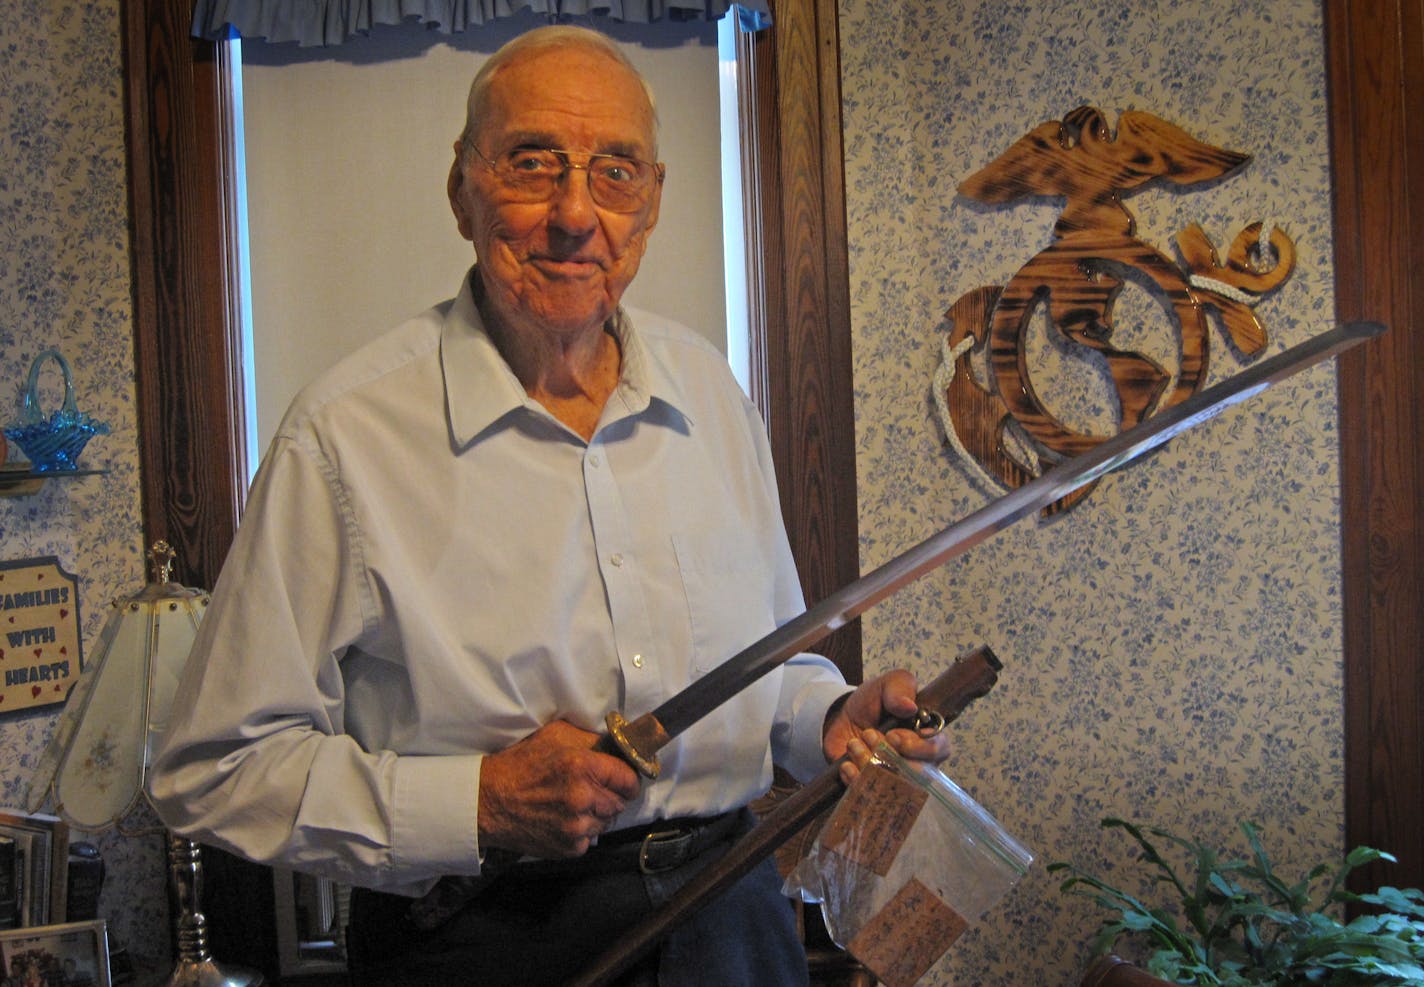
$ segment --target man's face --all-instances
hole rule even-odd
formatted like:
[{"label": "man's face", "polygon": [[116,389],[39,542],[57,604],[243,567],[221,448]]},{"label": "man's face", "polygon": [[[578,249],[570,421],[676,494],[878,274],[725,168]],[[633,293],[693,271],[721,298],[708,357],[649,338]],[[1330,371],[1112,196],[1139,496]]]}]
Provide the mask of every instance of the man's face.
[{"label": "man's face", "polygon": [[[460,155],[457,144],[457,159],[449,178],[449,194],[462,236],[472,241],[478,258],[488,304],[509,329],[572,335],[604,324],[635,274],[658,215],[661,185],[655,182],[645,206],[634,213],[611,212],[593,203],[584,170],[567,171],[553,199],[538,203],[515,202],[477,154]],[[475,139],[481,153],[494,160],[517,147],[545,147],[585,153],[616,153],[651,161],[654,155],[654,119],[642,86],[628,70],[599,52],[574,48],[533,53],[506,64],[491,80],[486,110]]]}]

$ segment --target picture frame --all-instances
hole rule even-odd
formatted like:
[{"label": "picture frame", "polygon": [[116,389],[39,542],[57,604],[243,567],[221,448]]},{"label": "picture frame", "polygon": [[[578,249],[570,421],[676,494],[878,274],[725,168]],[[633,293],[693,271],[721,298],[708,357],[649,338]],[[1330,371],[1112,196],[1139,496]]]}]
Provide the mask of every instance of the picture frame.
[{"label": "picture frame", "polygon": [[329,879],[276,867],[273,871],[274,904],[279,972],[282,978],[312,975],[338,975],[347,972],[345,943],[342,931],[347,924],[351,887]]},{"label": "picture frame", "polygon": [[7,985],[12,982],[20,986],[61,984],[65,987],[112,987],[105,919],[48,925],[0,931],[0,976]]},{"label": "picture frame", "polygon": [[66,905],[69,833],[68,825],[56,816],[0,808],[0,887],[8,897],[0,903],[0,924],[16,928],[40,927],[65,922]]}]

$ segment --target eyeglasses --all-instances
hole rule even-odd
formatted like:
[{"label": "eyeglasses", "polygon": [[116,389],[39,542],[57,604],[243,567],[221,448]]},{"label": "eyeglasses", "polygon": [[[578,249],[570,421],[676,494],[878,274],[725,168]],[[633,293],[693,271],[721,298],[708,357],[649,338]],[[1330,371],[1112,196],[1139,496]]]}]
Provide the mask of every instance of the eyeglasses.
[{"label": "eyeglasses", "polygon": [[[491,160],[472,141],[465,142],[491,170],[516,201],[527,203],[547,202],[556,195],[560,182],[569,170],[586,170],[591,197],[598,206],[616,212],[634,212],[646,205],[653,186],[664,179],[665,165],[622,155],[568,151],[559,149],[516,147]],[[575,164],[569,160],[570,154],[582,154],[588,158],[587,163]]]}]

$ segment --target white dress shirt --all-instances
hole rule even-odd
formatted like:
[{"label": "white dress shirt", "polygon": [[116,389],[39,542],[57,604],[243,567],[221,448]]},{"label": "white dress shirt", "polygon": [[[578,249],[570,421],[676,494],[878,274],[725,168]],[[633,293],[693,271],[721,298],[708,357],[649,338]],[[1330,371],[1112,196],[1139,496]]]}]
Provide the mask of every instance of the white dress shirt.
[{"label": "white dress shirt", "polygon": [[[622,350],[621,379],[588,443],[529,398],[482,328],[467,278],[458,297],[413,319],[340,363],[297,396],[264,460],[188,666],[150,786],[162,816],[178,832],[256,860],[319,873],[352,884],[418,895],[443,874],[478,874],[477,799],[481,760],[558,718],[597,732],[612,708],[633,720],[804,608],[781,518],[765,429],[717,351],[690,331],[643,313],[620,312],[613,325]],[[662,773],[628,807],[614,828],[677,816],[710,814],[743,805],[769,787],[772,759],[804,779],[824,767],[820,733],[827,708],[848,690],[831,662],[805,654],[765,677],[662,749]]]}]

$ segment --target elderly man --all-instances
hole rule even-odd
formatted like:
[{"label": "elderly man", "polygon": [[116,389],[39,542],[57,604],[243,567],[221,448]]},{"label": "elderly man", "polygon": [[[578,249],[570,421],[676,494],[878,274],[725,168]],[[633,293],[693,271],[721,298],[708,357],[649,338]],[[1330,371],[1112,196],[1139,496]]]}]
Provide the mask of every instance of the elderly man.
[{"label": "elderly man", "polygon": [[[263,465],[182,685],[152,788],[171,827],[260,862],[278,862],[357,886],[348,943],[357,984],[559,983],[723,851],[748,826],[744,806],[769,786],[773,760],[805,778],[848,750],[863,761],[880,717],[914,713],[914,677],[894,672],[851,691],[827,660],[803,654],[749,688],[664,749],[655,782],[594,747],[607,711],[647,712],[728,656],[804,609],[781,520],[764,429],[718,353],[684,328],[619,306],[657,220],[662,183],[651,94],[617,47],[587,29],[549,26],[520,37],[490,58],[474,80],[447,187],[453,211],[478,260],[456,296],[354,354],[303,391],[287,414]],[[672,935],[629,983],[786,984],[807,976],[788,908],[769,862]],[[942,759],[946,741],[897,729],[889,740],[908,757]],[[489,878],[453,901],[441,876]]]}]

